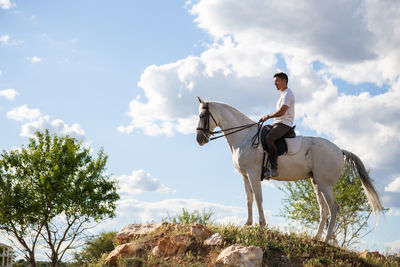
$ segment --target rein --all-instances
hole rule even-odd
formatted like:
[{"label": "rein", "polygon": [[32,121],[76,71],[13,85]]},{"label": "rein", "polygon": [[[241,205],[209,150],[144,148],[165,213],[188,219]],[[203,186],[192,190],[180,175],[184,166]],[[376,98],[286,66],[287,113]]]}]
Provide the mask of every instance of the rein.
[{"label": "rein", "polygon": [[[259,122],[229,128],[218,130],[220,131],[211,131],[209,130],[210,126],[210,117],[211,117],[216,125],[217,125],[217,123],[215,119],[209,110],[208,103],[206,103],[205,107],[202,108],[206,110],[205,111],[204,114],[200,116],[200,118],[204,118],[204,128],[197,128],[197,130],[200,130],[207,133],[211,135],[221,134],[222,133],[222,135],[217,136],[209,138],[209,142],[210,141],[226,136],[230,135],[251,127],[257,125],[258,125],[257,133],[253,136],[252,141],[252,146],[253,148],[257,148],[260,142],[260,136],[259,134],[261,130],[262,126],[264,122],[260,120]],[[223,133],[227,131],[231,131],[233,132]]]}]

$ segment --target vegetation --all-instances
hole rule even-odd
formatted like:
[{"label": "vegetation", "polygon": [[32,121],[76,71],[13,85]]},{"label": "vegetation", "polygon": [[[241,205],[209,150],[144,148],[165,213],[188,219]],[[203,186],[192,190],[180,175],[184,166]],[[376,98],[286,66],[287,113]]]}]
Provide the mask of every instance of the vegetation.
[{"label": "vegetation", "polygon": [[[157,240],[163,237],[172,236],[190,236],[191,232],[191,227],[194,223],[173,223],[165,223],[155,231],[148,234],[134,237],[130,242],[134,242],[139,249],[135,255],[124,258],[119,258],[117,264],[120,266],[213,266],[218,256],[223,249],[233,244],[240,244],[248,246],[253,245],[260,247],[264,251],[263,262],[263,266],[369,266],[373,267],[384,266],[399,267],[399,258],[388,259],[387,257],[370,257],[366,259],[360,257],[358,253],[341,247],[329,245],[323,242],[314,240],[309,236],[305,234],[288,233],[284,234],[276,230],[247,226],[243,227],[231,225],[208,225],[209,229],[214,233],[219,233],[224,237],[225,241],[223,245],[213,247],[205,246],[202,241],[192,237],[188,248],[184,256],[164,257],[157,257],[152,254],[152,250],[157,244]],[[105,261],[107,254],[100,255],[98,253],[96,258],[92,258],[92,261],[78,266],[107,266]],[[188,210],[173,217],[193,218],[199,212],[194,212],[187,214]],[[71,265],[79,265],[76,263],[71,263]]]},{"label": "vegetation", "polygon": [[91,238],[85,242],[83,249],[79,253],[75,253],[75,260],[78,266],[83,266],[88,264],[93,261],[95,261],[101,258],[103,254],[111,252],[114,248],[114,239],[117,232],[108,232],[106,233],[102,233],[96,236]]},{"label": "vegetation", "polygon": [[183,208],[181,214],[177,214],[173,216],[167,215],[169,216],[162,221],[166,221],[176,223],[192,224],[197,223],[205,225],[211,224],[212,222],[211,217],[212,217],[214,213],[210,209],[209,211],[203,210],[200,214],[200,212],[196,210],[192,212]]},{"label": "vegetation", "polygon": [[[253,245],[260,247],[264,250],[263,266],[368,266],[372,267],[385,266],[391,266],[395,267],[399,266],[398,260],[377,257],[373,257],[366,259],[360,257],[358,253],[347,249],[329,245],[323,242],[314,240],[309,236],[302,234],[289,233],[285,234],[273,229],[261,229],[258,227],[245,227],[229,225],[227,226],[220,225],[208,226],[215,233],[221,233],[225,240],[224,245],[211,248],[204,245],[203,242],[192,238],[191,243],[186,253],[183,257],[157,257],[152,254],[152,250],[156,245],[159,238],[167,236],[182,235],[190,236],[190,229],[192,224],[166,224],[155,232],[135,238],[131,241],[141,245],[140,253],[130,257],[118,259],[118,266],[200,266],[213,266],[218,256],[223,249],[233,244],[240,244],[248,246]],[[107,266],[105,260],[107,254],[102,254],[104,255],[84,265],[78,266]]]},{"label": "vegetation", "polygon": [[110,180],[105,171],[107,157],[101,149],[95,157],[91,156],[89,148],[70,136],[62,137],[51,135],[47,130],[43,132],[36,132],[35,138],[31,138],[27,147],[2,152],[0,156],[0,229],[18,241],[13,246],[20,249],[25,255],[31,266],[36,266],[35,251],[39,243],[46,248],[45,253],[49,257],[52,266],[58,266],[67,251],[73,248],[77,241],[85,236],[85,231],[91,222],[97,222],[115,215],[115,202],[120,198],[117,193],[116,182]]},{"label": "vegetation", "polygon": [[[334,229],[334,236],[340,246],[350,246],[360,241],[360,240],[374,229],[367,223],[371,215],[371,210],[359,179],[352,174],[347,167],[345,170],[334,188],[334,194],[339,206],[339,211],[336,219],[336,223]],[[285,183],[280,189],[285,193],[286,197],[282,200],[283,208],[280,213],[282,216],[298,222],[302,225],[311,229],[317,227],[319,223],[319,207],[310,178],[293,182]]]}]

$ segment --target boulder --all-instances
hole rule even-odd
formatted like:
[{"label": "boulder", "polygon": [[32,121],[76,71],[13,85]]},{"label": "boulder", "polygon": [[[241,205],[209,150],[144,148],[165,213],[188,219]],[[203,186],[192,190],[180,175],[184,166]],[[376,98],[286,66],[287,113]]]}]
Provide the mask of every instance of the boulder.
[{"label": "boulder", "polygon": [[360,257],[366,259],[372,257],[381,259],[385,259],[385,256],[382,255],[377,251],[370,252],[366,250],[365,251],[360,253]]},{"label": "boulder", "polygon": [[134,255],[142,248],[135,243],[126,243],[118,246],[111,252],[110,253],[106,259],[106,261],[109,265],[114,266],[117,264],[117,258],[121,256],[122,257],[129,257]]},{"label": "boulder", "polygon": [[157,229],[162,226],[163,223],[156,223],[152,224],[131,224],[125,227],[119,232],[117,233],[116,237],[117,241],[121,242],[121,243],[130,241],[132,237],[140,235],[147,234]]},{"label": "boulder", "polygon": [[153,250],[153,255],[158,257],[165,256],[180,256],[180,257],[184,256],[187,249],[190,245],[191,244],[190,239],[190,237],[186,236],[167,236],[158,240],[157,245]]},{"label": "boulder", "polygon": [[261,248],[254,246],[248,246],[248,247],[236,244],[235,244],[223,250],[218,257],[216,261],[216,266],[227,265],[232,266],[236,266],[257,267],[261,267],[263,259],[263,252]]},{"label": "boulder", "polygon": [[216,233],[214,234],[204,241],[204,245],[209,246],[215,246],[222,245],[224,243],[224,239],[220,233]]},{"label": "boulder", "polygon": [[191,235],[197,239],[199,239],[203,240],[209,238],[212,234],[211,230],[208,228],[200,224],[195,224],[195,225],[191,227]]}]

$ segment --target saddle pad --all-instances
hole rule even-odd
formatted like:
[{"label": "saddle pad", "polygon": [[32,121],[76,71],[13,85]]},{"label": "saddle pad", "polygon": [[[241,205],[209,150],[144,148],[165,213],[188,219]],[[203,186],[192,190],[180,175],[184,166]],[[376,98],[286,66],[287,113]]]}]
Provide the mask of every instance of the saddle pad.
[{"label": "saddle pad", "polygon": [[292,154],[296,154],[300,149],[303,141],[303,137],[301,136],[297,136],[294,138],[287,138],[285,139],[288,149],[287,153],[288,155]]}]

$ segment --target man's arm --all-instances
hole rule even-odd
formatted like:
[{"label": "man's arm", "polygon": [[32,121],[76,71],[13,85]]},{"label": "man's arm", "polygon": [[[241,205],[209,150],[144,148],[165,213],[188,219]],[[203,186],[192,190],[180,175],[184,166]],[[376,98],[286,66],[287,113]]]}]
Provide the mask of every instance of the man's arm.
[{"label": "man's arm", "polygon": [[289,106],[287,105],[282,105],[277,111],[268,115],[264,115],[262,118],[262,121],[265,121],[271,118],[280,117],[284,115],[289,108]]}]

